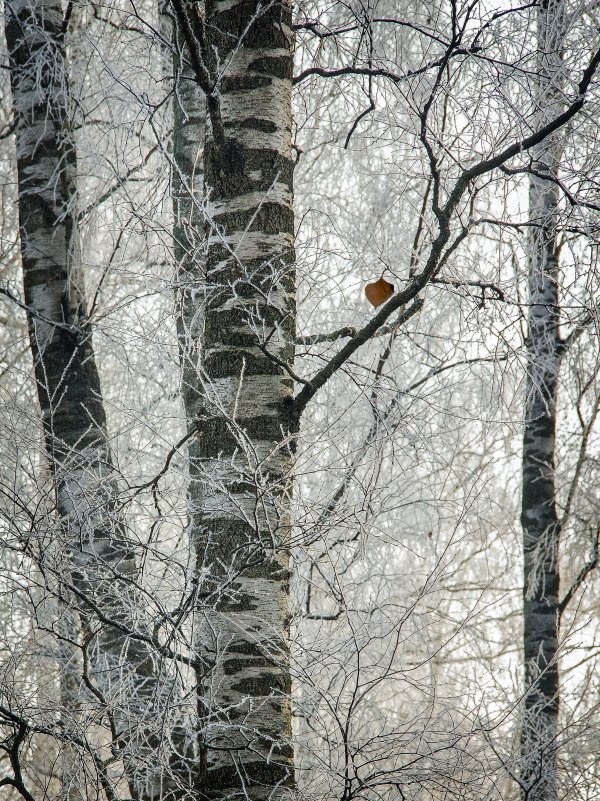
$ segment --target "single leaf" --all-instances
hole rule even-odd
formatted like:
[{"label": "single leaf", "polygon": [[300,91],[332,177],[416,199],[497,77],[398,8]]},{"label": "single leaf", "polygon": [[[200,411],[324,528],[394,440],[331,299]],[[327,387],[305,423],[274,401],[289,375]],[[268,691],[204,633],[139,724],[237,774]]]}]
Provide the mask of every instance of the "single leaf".
[{"label": "single leaf", "polygon": [[376,308],[388,300],[394,292],[394,286],[382,277],[376,281],[365,286],[365,294],[368,301]]}]

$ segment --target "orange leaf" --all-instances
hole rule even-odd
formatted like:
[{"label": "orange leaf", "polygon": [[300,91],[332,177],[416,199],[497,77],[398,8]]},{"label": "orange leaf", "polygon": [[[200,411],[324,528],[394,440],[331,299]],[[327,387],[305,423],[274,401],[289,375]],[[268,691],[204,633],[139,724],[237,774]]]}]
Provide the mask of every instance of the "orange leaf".
[{"label": "orange leaf", "polygon": [[394,292],[394,286],[382,277],[376,281],[365,286],[365,294],[368,301],[376,308],[388,300]]}]

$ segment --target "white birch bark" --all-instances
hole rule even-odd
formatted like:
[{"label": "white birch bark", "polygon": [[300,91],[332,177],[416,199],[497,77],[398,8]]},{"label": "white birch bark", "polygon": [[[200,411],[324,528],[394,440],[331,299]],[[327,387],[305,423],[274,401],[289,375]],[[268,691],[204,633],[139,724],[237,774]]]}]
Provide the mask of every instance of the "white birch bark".
[{"label": "white birch bark", "polygon": [[[530,178],[529,311],[527,348],[528,360],[523,448],[522,518],[524,561],[524,635],[525,691],[524,716],[521,737],[521,783],[523,800],[532,801],[555,801],[558,797],[557,774],[557,751],[559,688],[558,657],[559,591],[559,552],[560,524],[556,507],[555,446],[556,442],[556,405],[561,353],[559,330],[559,281],[557,247],[559,195],[557,185],[548,178],[557,177],[561,153],[560,136],[552,136],[532,152],[533,173]],[[537,10],[538,43],[535,88],[535,129],[539,128],[562,111],[561,84],[564,0],[545,0]]]},{"label": "white birch bark", "polygon": [[[203,691],[205,769],[201,787],[207,798],[277,799],[288,795],[293,784],[288,643],[288,541],[292,459],[291,415],[292,382],[285,369],[264,350],[285,362],[292,360],[295,322],[294,245],[292,194],[291,117],[292,38],[290,5],[237,2],[207,2],[205,23],[192,2],[184,6],[196,26],[197,43],[205,42],[206,65],[217,86],[208,101],[210,120],[204,156],[208,243],[206,261],[197,259],[197,250],[180,231],[192,203],[176,204],[176,238],[186,243],[185,270],[189,296],[183,319],[184,392],[189,424],[199,430],[190,444],[191,500],[200,592],[198,649],[207,668]],[[194,148],[186,154],[189,127],[176,142],[176,162],[190,188],[194,183],[190,170],[195,162]],[[194,387],[190,361],[201,355]],[[185,115],[192,126],[195,113],[188,108]]]},{"label": "white birch bark", "polygon": [[[195,81],[184,37],[173,17],[171,40],[174,52],[173,142],[172,189],[174,220],[174,254],[177,268],[176,291],[177,326],[182,378],[181,391],[188,429],[188,488],[190,535],[190,546],[194,550],[198,564],[198,575],[202,572],[201,545],[198,541],[202,503],[202,483],[198,460],[198,435],[202,406],[202,372],[201,363],[204,311],[202,286],[205,279],[206,258],[204,248],[205,241],[204,176],[203,153],[204,149],[206,104],[204,94]],[[205,779],[206,751],[203,738],[206,712],[203,695],[204,670],[201,666],[196,672],[197,708],[198,721],[196,751],[195,778],[200,794]],[[198,654],[203,651],[198,643]],[[203,614],[198,609],[196,616]]]},{"label": "white birch bark", "polygon": [[[146,643],[132,633],[148,634],[149,626],[139,625],[140,603],[135,556],[117,509],[117,481],[106,431],[105,413],[84,301],[76,224],[76,159],[73,126],[74,107],[70,97],[64,49],[63,13],[60,0],[10,0],[4,9],[16,127],[20,233],[24,289],[36,381],[63,542],[45,557],[44,570],[55,573],[62,598],[77,608],[88,643],[88,678],[94,686],[102,720],[113,730],[115,752],[120,753],[132,793],[139,799],[165,798],[174,786],[160,750],[173,689],[172,682],[159,676],[155,657]],[[77,679],[70,670],[64,681],[65,703],[76,704]],[[66,768],[64,793],[68,799],[77,798],[71,768]]]}]

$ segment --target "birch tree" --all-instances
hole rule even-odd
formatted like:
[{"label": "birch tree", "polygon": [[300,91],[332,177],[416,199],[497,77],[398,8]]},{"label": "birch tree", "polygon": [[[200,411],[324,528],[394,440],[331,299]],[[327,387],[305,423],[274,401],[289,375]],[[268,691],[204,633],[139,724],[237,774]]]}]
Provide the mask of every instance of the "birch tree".
[{"label": "birch tree", "polygon": [[[291,427],[292,378],[285,364],[292,361],[295,325],[291,126],[292,31],[290,6],[239,4],[226,8],[207,2],[205,19],[196,4],[174,3],[178,23],[207,102],[209,125],[204,156],[205,193],[209,207],[206,261],[186,272],[187,304],[182,324],[194,347],[202,314],[202,364],[195,377],[184,369],[185,398],[202,396],[199,411],[194,400],[187,400],[188,424],[199,432],[190,450],[190,478],[203,489],[191,492],[195,525],[193,536],[206,608],[198,642],[203,659],[210,666],[204,684],[206,770],[203,787],[208,797],[280,798],[293,784],[287,631],[288,540],[290,523],[291,469],[294,431]],[[177,151],[178,166],[189,182],[194,181],[193,169],[182,148]],[[189,356],[189,344],[183,346],[184,359]],[[200,109],[187,109],[188,114],[197,115]]]},{"label": "birch tree", "polygon": [[[289,139],[271,160],[278,171],[265,173],[266,134],[276,137],[289,128],[289,118],[270,116],[270,102],[281,75],[270,74],[266,64],[269,23],[260,24],[260,47],[254,46],[263,9],[227,9],[223,18],[209,6],[204,17],[195,6],[173,4],[187,44],[196,79],[206,94],[210,126],[204,155],[208,253],[205,275],[199,274],[202,290],[189,286],[190,299],[204,291],[204,308],[187,307],[187,330],[195,341],[191,321],[203,320],[199,382],[202,401],[199,458],[193,445],[192,470],[203,490],[192,499],[201,505],[197,523],[205,570],[221,581],[218,625],[211,620],[199,644],[210,666],[206,689],[207,787],[217,784],[226,792],[249,792],[262,773],[243,772],[243,750],[223,756],[227,749],[221,733],[229,725],[230,747],[239,749],[244,730],[232,711],[237,703],[247,722],[253,704],[288,686],[270,673],[274,652],[266,658],[265,682],[245,683],[234,669],[237,643],[255,657],[255,633],[248,646],[246,630],[260,631],[266,648],[285,655],[285,648],[273,649],[273,642],[285,643],[283,616],[275,624],[264,607],[266,593],[252,570],[243,578],[250,555],[265,569],[263,518],[269,528],[268,509],[258,514],[256,497],[278,509],[270,523],[276,549],[285,561],[285,498],[289,495],[291,463],[286,451],[296,438],[298,418],[317,394],[371,338],[398,330],[423,307],[425,287],[433,281],[444,282],[442,270],[470,231],[462,222],[478,193],[478,184],[522,153],[540,146],[579,111],[582,96],[597,68],[598,52],[584,69],[578,90],[565,111],[554,108],[549,118],[535,121],[521,138],[480,155],[473,165],[456,168],[436,139],[438,132],[434,110],[440,105],[445,72],[458,57],[476,53],[485,26],[468,41],[468,15],[452,17],[452,42],[418,69],[394,72],[374,61],[372,22],[359,17],[333,28],[325,22],[306,22],[304,27],[318,39],[341,39],[348,31],[364,33],[349,65],[308,67],[296,77],[297,82],[316,76],[326,79],[349,76],[388,80],[397,85],[425,72],[431,77],[415,113],[418,119],[416,140],[426,155],[431,183],[429,199],[433,231],[419,263],[397,293],[359,330],[346,329],[302,341],[309,344],[347,340],[309,379],[298,375],[292,366],[293,308],[289,299],[284,303],[291,276],[281,267],[282,237],[291,249],[292,225],[283,226],[280,208],[271,208],[271,195],[277,197],[284,169],[279,159],[289,147]],[[267,743],[290,737],[284,718],[273,717],[264,730]],[[279,584],[265,583],[271,603],[285,611],[285,578]],[[259,611],[254,622],[243,600],[238,610],[234,589]],[[263,661],[248,659],[238,664],[253,675]],[[256,428],[257,412],[268,408],[273,419]],[[259,620],[265,618],[278,637],[268,640]],[[240,696],[228,689],[230,674],[245,693]],[[280,62],[289,51],[289,37],[276,52]],[[245,192],[241,194],[232,167],[238,175],[246,175]],[[254,162],[256,136],[261,143],[260,159]],[[282,461],[274,472],[270,461],[276,453]],[[292,402],[290,394],[292,378],[299,388]],[[265,221],[272,227],[272,238],[266,236]],[[231,582],[223,595],[223,576]],[[260,242],[261,253],[252,249],[254,241]],[[269,449],[261,436],[268,430]],[[286,204],[292,203],[287,181]],[[276,668],[287,674],[284,660]],[[253,111],[254,96],[261,113]],[[223,760],[210,752],[217,747]]]},{"label": "birch tree", "polygon": [[[127,165],[99,196],[112,237],[88,236],[107,266],[86,313],[81,272],[92,261],[65,244],[60,291],[75,299],[52,318],[24,297],[32,329],[50,349],[62,333],[73,335],[47,407],[59,417],[66,375],[97,366],[91,397],[84,381],[77,382],[78,439],[55,442],[55,477],[74,469],[85,492],[62,518],[65,545],[74,531],[84,542],[76,573],[71,556],[53,592],[84,621],[75,651],[85,657],[86,626],[93,625],[92,660],[75,675],[118,695],[91,699],[86,742],[70,739],[105,798],[169,795],[197,798],[464,799],[513,798],[526,756],[536,758],[536,743],[513,749],[518,689],[513,688],[515,607],[520,588],[510,586],[513,542],[513,432],[521,420],[508,401],[520,375],[518,333],[522,303],[497,233],[522,226],[510,202],[530,164],[594,106],[599,56],[595,33],[565,65],[560,102],[539,117],[522,101],[531,73],[530,27],[537,11],[453,4],[301,5],[292,19],[289,5],[172,0],[164,8],[176,25],[170,44],[149,5],[72,6],[89,46],[84,97],[72,109],[63,77],[53,141],[74,157],[73,119],[79,124],[78,143],[128,164],[122,153],[158,154],[143,182]],[[33,724],[11,683],[9,658],[2,674],[12,704],[0,707],[11,787],[25,797],[32,792],[13,764],[32,765],[29,734],[63,743],[61,725]],[[176,671],[188,709],[198,707],[187,731],[200,751],[176,777],[181,749],[168,732],[178,693],[161,706],[154,696],[172,689]],[[73,182],[53,183],[52,243],[81,200]],[[103,685],[95,667],[112,654],[132,655],[136,643],[146,674],[124,659]],[[129,731],[142,734],[128,788],[119,774],[120,761],[130,758]],[[373,311],[362,292],[385,277],[389,298]],[[65,70],[59,11],[54,5],[53,63]],[[122,246],[137,237],[160,241],[158,265],[148,249]],[[150,195],[149,185],[166,187],[166,164],[172,168],[171,197]],[[2,577],[20,598],[25,594],[10,566]],[[153,63],[173,47],[173,75]],[[123,679],[128,679],[135,703],[119,705]],[[180,359],[182,410],[177,406],[176,349]],[[133,553],[157,569],[140,576]],[[94,160],[79,159],[78,168],[96,177]],[[68,159],[60,156],[45,182],[52,182]],[[163,393],[158,415],[145,398]],[[33,530],[48,532],[38,514],[31,514]],[[296,570],[290,602],[289,550]],[[173,105],[173,139],[167,132],[169,100]],[[2,501],[3,526],[16,526]],[[45,293],[51,265],[38,272]],[[117,94],[132,105],[115,112]],[[120,733],[106,731],[111,712]],[[150,708],[166,713],[149,723]],[[156,684],[156,665],[168,679]],[[159,775],[163,785],[143,786]]]},{"label": "birch tree", "polygon": [[[557,134],[531,151],[529,198],[528,289],[527,377],[524,415],[521,518],[523,529],[524,577],[523,581],[525,682],[523,723],[521,733],[522,771],[519,779],[523,799],[556,799],[562,796],[558,752],[564,739],[560,710],[561,691],[559,679],[562,652],[561,621],[567,608],[597,563],[598,534],[592,535],[592,555],[576,573],[566,568],[575,560],[565,547],[576,495],[580,492],[581,471],[589,453],[589,438],[597,416],[597,403],[593,403],[586,420],[581,408],[582,396],[570,400],[565,356],[586,327],[593,324],[596,312],[593,307],[573,323],[561,310],[561,305],[572,293],[564,280],[569,268],[560,264],[566,228],[589,237],[589,227],[584,221],[564,219],[563,200],[571,196],[560,176],[567,143]],[[543,2],[536,11],[536,62],[533,97],[537,125],[542,124],[564,107],[564,57],[569,10],[563,2]],[[558,410],[561,400],[566,421],[569,401],[575,405],[583,428],[579,438],[572,440],[573,458],[561,466],[557,443],[559,423]],[[577,147],[578,132],[573,132],[566,142]],[[560,492],[560,467],[568,488]],[[563,586],[563,580],[571,573],[570,586]]]},{"label": "birch tree", "polygon": [[[96,705],[124,764],[132,794],[138,798],[159,798],[173,783],[156,758],[173,683],[157,677],[152,635],[147,621],[138,626],[142,597],[137,580],[136,555],[117,507],[118,479],[106,430],[106,419],[92,342],[92,329],[87,314],[78,234],[77,165],[74,131],[78,114],[70,94],[65,51],[71,5],[64,16],[61,3],[43,0],[6,3],[6,36],[9,50],[16,131],[20,237],[23,272],[24,298],[47,454],[56,494],[56,509],[63,535],[54,541],[34,544],[34,556],[49,585],[58,583],[55,591],[60,603],[80,612],[81,634],[73,616],[62,616],[71,625],[55,627],[65,653],[63,702],[67,711],[81,706],[83,696]],[[82,774],[67,764],[64,780],[66,798],[80,798]],[[80,741],[66,762],[77,762],[87,736],[74,719],[73,742]],[[114,793],[107,775],[103,777],[106,793]]]},{"label": "birch tree", "polygon": [[[530,207],[531,223],[529,269],[528,367],[524,418],[522,511],[524,566],[524,624],[525,706],[522,733],[523,773],[521,778],[523,798],[550,801],[558,798],[556,759],[559,696],[558,663],[560,521],[556,506],[555,450],[557,393],[563,344],[559,332],[559,304],[558,221],[559,189],[552,179],[558,176],[561,146],[558,136],[553,136],[532,151],[532,174],[530,180]],[[546,2],[537,9],[537,56],[534,100],[537,124],[542,126],[549,117],[562,109],[561,76],[561,54],[565,11],[563,2]]]}]

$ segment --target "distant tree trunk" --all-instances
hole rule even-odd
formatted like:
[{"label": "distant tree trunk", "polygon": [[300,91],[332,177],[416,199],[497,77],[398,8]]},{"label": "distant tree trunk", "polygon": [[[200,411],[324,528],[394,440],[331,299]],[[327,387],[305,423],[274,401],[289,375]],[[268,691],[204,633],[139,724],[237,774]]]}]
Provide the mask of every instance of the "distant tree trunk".
[{"label": "distant tree trunk", "polygon": [[[55,485],[57,508],[64,536],[64,547],[54,548],[64,561],[50,566],[62,583],[60,589],[80,611],[83,631],[88,633],[89,678],[103,697],[131,787],[139,798],[158,798],[169,785],[156,753],[169,692],[168,681],[156,679],[149,646],[129,635],[139,615],[135,556],[116,507],[117,493],[116,476],[106,432],[106,419],[84,300],[76,223],[76,160],[71,99],[64,55],[64,23],[60,0],[9,0],[4,8],[16,126],[20,232],[25,300],[28,306],[28,324],[47,452]],[[62,689],[75,692],[75,677],[70,672]],[[108,620],[101,624],[96,609]],[[65,789],[72,796],[73,786]]]},{"label": "distant tree trunk", "polygon": [[[204,318],[203,300],[206,262],[205,247],[205,225],[203,163],[206,109],[205,95],[195,81],[184,37],[174,18],[172,28],[174,86],[173,107],[173,149],[172,192],[174,219],[174,253],[176,265],[177,330],[178,334],[182,384],[181,391],[187,424],[188,442],[188,499],[191,545],[197,561],[197,575],[202,573],[202,549],[198,538],[201,527],[202,501],[202,472],[199,468],[198,438],[201,427],[203,403],[203,388],[201,359]],[[198,698],[198,739],[196,773],[197,790],[201,798],[206,768],[206,750],[204,742],[204,728],[206,724],[206,711],[203,692],[204,671],[202,663],[196,671]],[[202,646],[198,642],[198,650],[202,661]]]},{"label": "distant tree trunk", "polygon": [[[529,300],[527,351],[528,358],[523,449],[522,515],[524,562],[524,626],[525,704],[521,740],[522,772],[522,797],[528,801],[555,801],[558,796],[556,769],[559,697],[558,639],[559,611],[559,563],[560,521],[557,513],[555,463],[556,407],[561,351],[559,332],[559,279],[557,246],[559,193],[556,184],[544,177],[557,175],[560,158],[560,139],[554,136],[534,150],[530,183]],[[537,126],[561,111],[560,76],[564,10],[562,0],[545,0],[538,10],[538,55],[535,104]]]},{"label": "distant tree trunk", "polygon": [[[185,256],[189,301],[184,306],[184,384],[193,378],[188,361],[203,349],[195,386],[183,386],[189,423],[199,434],[190,444],[193,521],[203,607],[199,649],[209,669],[204,684],[206,767],[203,789],[208,798],[279,799],[293,786],[288,640],[288,550],[292,457],[289,408],[294,384],[282,362],[292,363],[295,324],[294,233],[291,142],[291,97],[292,51],[291,11],[288,4],[228,3],[206,2],[206,20],[202,20],[196,3],[174,3],[181,27],[195,28],[196,69],[200,59],[217,86],[213,92],[205,83],[209,120],[204,157],[205,187],[208,209],[206,266]],[[176,161],[189,182],[193,151],[185,155],[188,134],[176,114]],[[180,225],[187,212],[177,214],[176,238],[194,252]]]}]

